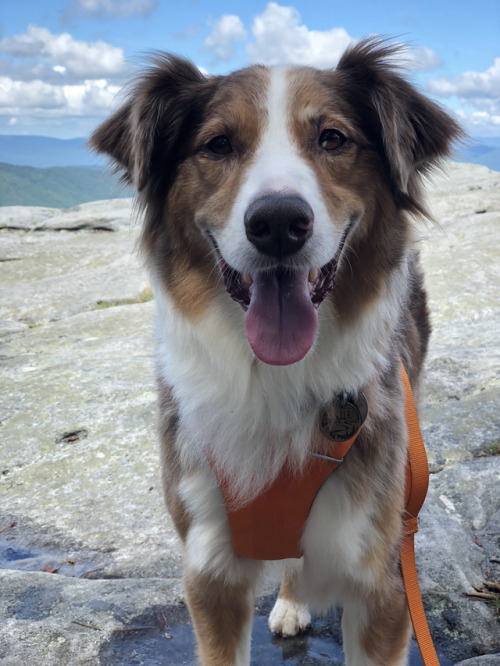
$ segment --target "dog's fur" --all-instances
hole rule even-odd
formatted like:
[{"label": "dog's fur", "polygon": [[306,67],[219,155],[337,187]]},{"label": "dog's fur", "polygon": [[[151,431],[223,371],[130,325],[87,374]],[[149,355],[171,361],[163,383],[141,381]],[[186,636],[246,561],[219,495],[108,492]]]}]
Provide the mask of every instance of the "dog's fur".
[{"label": "dog's fur", "polygon": [[[364,391],[370,411],[363,430],[342,465],[328,478],[316,497],[302,536],[303,558],[288,564],[280,594],[270,617],[270,630],[290,636],[305,628],[310,620],[308,606],[321,610],[340,603],[343,607],[344,649],[348,666],[392,666],[406,663],[410,626],[399,566],[407,440],[398,360],[402,359],[416,391],[430,331],[411,218],[425,214],[421,178],[448,153],[461,130],[448,115],[404,80],[394,63],[398,50],[384,42],[367,40],[347,50],[335,70],[321,71],[305,67],[251,67],[223,77],[205,77],[188,60],[157,54],[153,66],[139,78],[123,106],[93,134],[91,145],[110,156],[137,190],[144,217],[142,244],[150,269],[157,307],[157,376],[159,395],[159,427],[166,501],[184,545],[185,589],[204,665],[248,665],[254,592],[263,563],[234,556],[224,504],[206,454],[232,478],[235,500],[243,503],[271,482],[286,461],[300,471],[310,450],[321,448],[316,429],[321,408],[340,393]],[[286,311],[284,287],[268,286],[285,275],[310,291],[318,312],[317,332],[311,308],[306,304],[310,342],[299,329],[297,347],[286,325],[294,311]],[[294,235],[292,252],[266,242],[281,217],[294,217],[297,205],[307,212],[282,233]],[[268,298],[273,288],[280,304],[256,307],[250,299]],[[261,341],[268,325],[283,327],[266,342]],[[324,279],[336,282],[332,290],[317,283]],[[291,210],[280,212],[274,204],[284,201]],[[257,323],[249,321],[252,308],[257,311]]]}]

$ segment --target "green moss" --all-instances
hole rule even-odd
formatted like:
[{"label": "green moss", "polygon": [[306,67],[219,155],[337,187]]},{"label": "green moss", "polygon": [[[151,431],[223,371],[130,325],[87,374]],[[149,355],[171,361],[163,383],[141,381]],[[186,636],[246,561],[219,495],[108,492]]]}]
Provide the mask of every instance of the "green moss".
[{"label": "green moss", "polygon": [[500,442],[496,441],[486,446],[483,446],[480,450],[475,453],[475,457],[500,456]]},{"label": "green moss", "polygon": [[119,306],[124,305],[132,304],[143,303],[150,301],[155,297],[151,288],[152,287],[147,287],[141,292],[137,298],[131,299],[119,299],[111,301],[99,300],[96,305],[96,309],[101,310]]}]

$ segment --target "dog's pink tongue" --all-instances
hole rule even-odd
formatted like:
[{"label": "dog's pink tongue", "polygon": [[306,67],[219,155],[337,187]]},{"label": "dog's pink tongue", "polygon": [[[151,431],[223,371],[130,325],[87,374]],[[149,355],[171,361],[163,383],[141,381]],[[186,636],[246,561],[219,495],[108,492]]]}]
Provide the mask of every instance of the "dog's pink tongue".
[{"label": "dog's pink tongue", "polygon": [[289,273],[279,272],[268,275],[258,274],[254,279],[251,301],[245,316],[247,338],[257,358],[269,365],[288,365],[299,361],[306,355],[313,343],[316,335],[318,315],[309,295],[308,286],[308,270]]}]

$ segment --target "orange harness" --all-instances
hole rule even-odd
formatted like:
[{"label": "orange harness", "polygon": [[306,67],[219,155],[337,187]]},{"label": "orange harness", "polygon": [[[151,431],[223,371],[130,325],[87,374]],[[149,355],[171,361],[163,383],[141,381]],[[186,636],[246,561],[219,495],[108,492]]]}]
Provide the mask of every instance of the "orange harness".
[{"label": "orange harness", "polygon": [[357,437],[357,433],[345,442],[335,443],[330,460],[312,458],[303,472],[296,476],[287,465],[282,469],[276,480],[259,495],[241,508],[231,509],[231,481],[225,476],[217,476],[226,506],[234,551],[237,555],[259,560],[275,560],[289,558],[301,558],[302,552],[300,544],[305,523],[316,495],[326,479],[341,463],[344,456]]},{"label": "orange harness", "polygon": [[[259,560],[272,560],[302,557],[302,551],[300,543],[305,523],[317,493],[327,478],[341,463],[360,432],[361,426],[355,434],[344,442],[333,442],[329,457],[313,457],[303,471],[298,476],[286,464],[274,482],[252,501],[240,508],[231,508],[231,482],[209,459],[223,496],[228,517],[234,551],[236,555]],[[417,516],[426,496],[429,477],[427,459],[410,384],[405,370],[401,362],[401,372],[405,395],[405,415],[409,443],[406,476],[406,509],[403,519],[403,533],[400,555],[402,572],[413,628],[425,666],[440,666],[426,620],[417,577],[414,548],[414,535],[418,530]]]}]

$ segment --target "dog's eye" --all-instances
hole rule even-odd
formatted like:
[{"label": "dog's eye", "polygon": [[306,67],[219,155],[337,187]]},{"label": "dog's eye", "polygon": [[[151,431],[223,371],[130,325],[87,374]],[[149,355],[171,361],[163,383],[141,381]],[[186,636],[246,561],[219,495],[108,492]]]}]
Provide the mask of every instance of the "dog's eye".
[{"label": "dog's eye", "polygon": [[206,149],[210,152],[216,155],[221,156],[229,155],[232,151],[232,147],[231,143],[229,139],[226,135],[219,135],[210,140],[206,145]]},{"label": "dog's eye", "polygon": [[337,130],[333,129],[325,129],[321,134],[319,141],[320,146],[324,149],[330,151],[336,150],[344,145],[346,141],[346,137],[342,133]]}]

